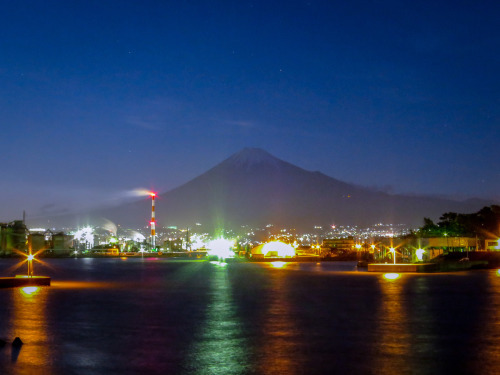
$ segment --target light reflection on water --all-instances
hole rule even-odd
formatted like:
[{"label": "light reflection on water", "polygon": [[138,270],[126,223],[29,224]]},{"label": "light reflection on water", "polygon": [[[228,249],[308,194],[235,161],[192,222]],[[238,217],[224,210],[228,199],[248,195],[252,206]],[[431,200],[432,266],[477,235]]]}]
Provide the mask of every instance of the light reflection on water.
[{"label": "light reflection on water", "polygon": [[125,288],[133,285],[133,283],[124,283],[102,282],[80,281],[51,281],[51,289],[104,289],[121,288]]},{"label": "light reflection on water", "polygon": [[[35,289],[0,289],[0,337],[10,342],[0,352],[0,374],[104,374],[165,373],[208,374],[245,373],[268,374],[276,373],[421,374],[461,373],[480,374],[497,374],[500,367],[500,278],[496,270],[424,275],[420,274],[404,274],[393,280],[388,280],[381,274],[355,271],[352,263],[287,263],[278,269],[269,264],[230,263],[224,266],[205,262],[176,262],[157,259],[129,259],[125,261],[118,259],[47,260],[57,272],[51,287]],[[11,342],[17,335],[25,342],[16,358],[11,356]]]},{"label": "light reflection on water", "polygon": [[210,285],[210,299],[206,308],[206,315],[199,325],[200,329],[193,341],[193,346],[189,349],[185,366],[190,374],[239,374],[244,373],[249,364],[247,348],[249,344],[246,340],[242,330],[242,317],[238,315],[232,295],[231,288],[228,278],[227,263],[219,262],[210,262],[212,267],[210,277],[207,281]]},{"label": "light reflection on water", "polygon": [[294,324],[294,320],[290,313],[290,302],[288,297],[289,289],[286,284],[286,277],[284,273],[278,271],[273,273],[270,280],[270,293],[267,299],[268,303],[262,316],[261,328],[263,333],[260,341],[256,349],[258,361],[257,366],[258,373],[263,374],[295,374],[298,368],[297,365],[300,360],[298,353],[296,334],[296,328]]},{"label": "light reflection on water", "polygon": [[403,291],[404,285],[407,281],[407,277],[389,277],[388,279],[387,274],[379,276],[380,287],[382,294],[380,307],[376,317],[377,324],[376,329],[376,336],[377,340],[375,344],[372,367],[383,373],[389,374],[394,372],[394,369],[405,369],[405,364],[411,356],[410,347],[410,336],[408,329],[407,315],[404,306],[404,298]]},{"label": "light reflection on water", "polygon": [[[5,356],[0,362],[0,368],[3,362],[6,371],[9,369],[15,369],[21,373],[35,374],[40,369],[44,369],[39,373],[50,373],[52,368],[51,353],[50,346],[46,344],[49,342],[46,312],[46,305],[49,292],[48,287],[25,287],[21,288],[14,288],[9,290],[11,299],[10,304],[11,309],[10,320],[7,324],[9,328],[6,333],[10,344],[16,336],[22,340],[23,344],[19,349],[10,345],[10,364]],[[6,356],[8,351],[4,349],[4,353],[0,353]]]},{"label": "light reflection on water", "polygon": [[476,350],[478,354],[477,362],[481,365],[484,374],[498,374],[500,370],[500,276],[500,272],[494,272],[490,272],[488,280],[488,287],[486,291],[488,296],[488,301],[491,306],[491,314],[484,314],[480,320],[478,326],[478,336],[487,338],[481,341]]}]

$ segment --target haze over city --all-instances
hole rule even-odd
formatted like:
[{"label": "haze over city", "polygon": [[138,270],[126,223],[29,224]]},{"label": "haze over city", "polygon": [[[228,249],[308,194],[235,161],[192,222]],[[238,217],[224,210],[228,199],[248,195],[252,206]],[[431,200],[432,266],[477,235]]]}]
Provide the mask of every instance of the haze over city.
[{"label": "haze over city", "polygon": [[0,4],[0,115],[3,176],[0,221],[19,219],[25,209],[30,216],[78,210],[123,201],[138,187],[163,192],[184,184],[245,147],[258,147],[306,170],[319,171],[339,180],[390,192],[499,200],[500,177],[496,152],[500,140],[498,129],[499,60],[498,3],[493,1],[470,3],[449,1],[409,3],[393,1],[216,2],[121,1],[117,2],[79,1],[15,1]]}]

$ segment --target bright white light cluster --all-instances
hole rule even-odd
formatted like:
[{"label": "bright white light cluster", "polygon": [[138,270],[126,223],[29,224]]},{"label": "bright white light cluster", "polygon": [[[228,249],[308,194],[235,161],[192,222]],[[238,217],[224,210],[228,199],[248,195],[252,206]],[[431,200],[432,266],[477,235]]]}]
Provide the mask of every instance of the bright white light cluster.
[{"label": "bright white light cluster", "polygon": [[262,249],[262,253],[265,256],[271,256],[271,255],[279,257],[295,257],[295,248],[292,246],[279,241],[273,241],[263,245]]},{"label": "bright white light cluster", "polygon": [[81,243],[87,243],[87,248],[92,248],[94,245],[94,239],[93,228],[91,227],[86,227],[79,230],[74,233],[74,239],[80,242]]},{"label": "bright white light cluster", "polygon": [[208,235],[206,234],[195,234],[197,233],[190,235],[190,240],[191,248],[196,250],[201,248],[208,247],[207,243],[207,239]]},{"label": "bright white light cluster", "polygon": [[234,253],[231,249],[234,245],[234,240],[228,240],[223,238],[219,238],[211,241],[207,243],[206,248],[207,246],[207,254],[210,256],[216,256],[220,259],[234,258]]}]

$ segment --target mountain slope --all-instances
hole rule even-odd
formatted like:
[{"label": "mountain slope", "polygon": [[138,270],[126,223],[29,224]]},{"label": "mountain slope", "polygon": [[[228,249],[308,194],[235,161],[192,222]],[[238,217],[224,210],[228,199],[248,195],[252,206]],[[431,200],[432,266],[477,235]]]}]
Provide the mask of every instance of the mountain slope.
[{"label": "mountain slope", "polygon": [[[244,225],[263,227],[267,224],[304,229],[317,225],[339,224],[344,225],[372,225],[379,222],[390,223],[402,223],[414,226],[420,226],[424,217],[438,218],[442,213],[450,211],[467,213],[476,211],[490,202],[476,200],[463,202],[423,196],[414,196],[392,195],[343,182],[318,172],[310,172],[275,157],[262,149],[246,148],[230,157],[200,176],[177,188],[158,197],[156,207],[156,215],[159,226],[193,227],[197,223],[201,223],[205,229],[219,227],[232,228],[236,229]],[[104,211],[99,214],[125,226],[147,226],[150,211],[149,203],[144,200],[120,207]]]},{"label": "mountain slope", "polygon": [[269,223],[281,226],[304,228],[310,228],[314,225],[345,224],[371,225],[378,222],[393,223],[404,223],[417,226],[421,224],[424,216],[436,218],[448,211],[471,212],[481,208],[483,202],[468,203],[429,197],[414,197],[388,194],[346,183],[317,172],[310,172],[276,158],[264,150],[248,148],[235,154],[205,173],[178,188],[160,196],[157,206],[157,216],[160,224],[190,226],[197,222],[211,226],[238,227],[242,225],[263,226]]}]

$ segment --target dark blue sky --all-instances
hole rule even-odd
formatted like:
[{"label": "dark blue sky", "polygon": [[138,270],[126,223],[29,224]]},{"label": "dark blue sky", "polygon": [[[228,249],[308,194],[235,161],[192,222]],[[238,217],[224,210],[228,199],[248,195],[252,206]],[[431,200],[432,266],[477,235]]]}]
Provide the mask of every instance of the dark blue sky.
[{"label": "dark blue sky", "polygon": [[16,1],[0,2],[0,145],[2,166],[0,220],[7,221],[20,217],[24,208],[32,217],[42,212],[77,208],[83,205],[114,201],[133,188],[143,187],[166,191],[195,177],[244,147],[260,147],[280,158],[309,170],[317,170],[344,181],[405,193],[437,194],[458,197],[478,197],[500,199],[499,138],[499,3],[495,1],[239,1]]}]

